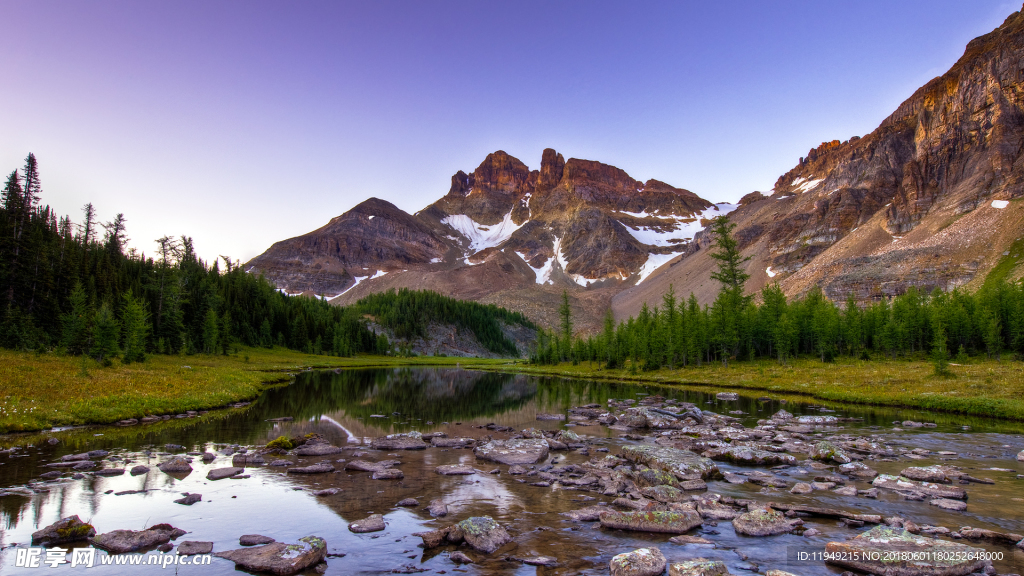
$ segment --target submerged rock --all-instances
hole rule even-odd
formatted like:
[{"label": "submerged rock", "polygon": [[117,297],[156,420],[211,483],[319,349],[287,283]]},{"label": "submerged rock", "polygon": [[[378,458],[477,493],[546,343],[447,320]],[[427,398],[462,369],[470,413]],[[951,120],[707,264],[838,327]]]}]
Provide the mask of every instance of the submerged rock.
[{"label": "submerged rock", "polygon": [[449,560],[457,564],[471,564],[475,562],[464,553],[458,551],[453,551],[449,556]]},{"label": "submerged rock", "polygon": [[401,470],[394,468],[388,468],[375,471],[371,477],[374,480],[400,480],[404,478],[404,474]]},{"label": "submerged rock", "polygon": [[[985,566],[984,550],[959,543],[915,535],[904,529],[881,525],[844,542],[830,542],[826,544],[826,563],[883,576],[959,576],[982,571]],[[896,560],[896,556],[909,558]]]},{"label": "submerged rock", "polygon": [[213,547],[213,543],[208,541],[183,541],[178,546],[177,551],[178,555],[185,555],[208,554],[212,552]]},{"label": "submerged rock", "polygon": [[512,440],[493,440],[474,449],[474,453],[478,459],[493,461],[501,464],[512,465],[518,465],[533,464],[547,456],[549,452],[549,445],[544,439],[514,439]]},{"label": "submerged rock", "polygon": [[77,514],[62,519],[32,534],[32,545],[51,547],[58,544],[86,539],[95,535],[96,531],[92,525],[82,522]]},{"label": "submerged rock", "polygon": [[634,531],[682,534],[702,524],[702,519],[696,511],[689,510],[681,511],[629,511],[625,512],[607,511],[600,514],[599,519],[603,527]]},{"label": "submerged rock", "polygon": [[416,450],[425,449],[428,445],[422,440],[422,435],[418,432],[408,432],[410,433],[393,434],[383,437],[374,439],[371,444],[372,449],[385,450]]},{"label": "submerged rock", "polygon": [[796,465],[797,459],[789,454],[759,450],[749,446],[733,446],[725,448],[714,448],[703,452],[702,456],[718,461],[724,461],[737,464],[765,466],[786,465]]},{"label": "submerged rock", "polygon": [[448,510],[446,504],[440,499],[436,499],[431,501],[428,505],[428,512],[431,516],[438,517],[442,517],[448,515]]},{"label": "submerged rock", "polygon": [[665,557],[657,547],[643,548],[614,556],[610,562],[610,576],[659,576],[664,573],[667,562]]},{"label": "submerged rock", "polygon": [[226,467],[222,468],[216,468],[209,471],[207,475],[207,479],[214,481],[236,476],[244,472],[244,468],[238,467]]},{"label": "submerged rock", "polygon": [[704,558],[693,558],[695,559],[672,563],[669,567],[669,576],[725,576],[729,574],[728,570],[724,563],[720,561],[715,561]]},{"label": "submerged rock", "polygon": [[329,473],[335,470],[334,466],[326,462],[322,462],[310,466],[302,467],[295,467],[287,469],[287,473],[292,474],[312,474]]},{"label": "submerged rock", "polygon": [[327,548],[326,543],[323,539],[315,536],[308,536],[298,540],[298,544],[287,544],[279,542],[275,542],[265,545],[216,553],[215,556],[231,560],[239,567],[254,572],[267,572],[280,576],[289,576],[321,562],[325,557]]},{"label": "submerged rock", "polygon": [[652,469],[665,471],[673,475],[680,480],[705,479],[719,476],[718,466],[711,460],[690,451],[667,447],[648,445],[631,445],[622,447],[621,456],[635,464],[642,464]]},{"label": "submerged rock", "polygon": [[953,511],[963,511],[967,509],[967,505],[964,501],[940,498],[931,500],[930,504],[944,510]]},{"label": "submerged rock", "polygon": [[442,475],[472,475],[476,473],[476,470],[470,466],[466,465],[459,465],[451,464],[449,465],[442,465],[435,468],[435,473]]},{"label": "submerged rock", "polygon": [[240,545],[245,546],[250,546],[267,544],[275,542],[275,539],[267,536],[255,534],[251,534],[249,535],[244,535],[239,538]]},{"label": "submerged rock", "polygon": [[407,498],[398,502],[395,506],[402,507],[415,507],[419,506],[419,501],[414,498]]},{"label": "submerged rock", "polygon": [[965,490],[957,486],[951,486],[925,482],[917,482],[904,477],[899,477],[883,474],[876,477],[871,484],[876,487],[891,490],[910,492],[914,492],[937,498],[945,498],[963,500],[967,498],[967,494]]}]

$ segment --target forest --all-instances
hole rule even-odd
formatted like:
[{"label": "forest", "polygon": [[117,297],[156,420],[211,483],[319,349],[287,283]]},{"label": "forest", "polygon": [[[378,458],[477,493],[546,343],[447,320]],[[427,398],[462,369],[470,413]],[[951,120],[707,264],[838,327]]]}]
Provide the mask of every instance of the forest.
[{"label": "forest", "polygon": [[360,353],[386,354],[392,351],[392,342],[368,329],[365,314],[374,314],[378,323],[406,337],[424,333],[422,318],[457,324],[473,331],[490,350],[514,353],[516,348],[497,328],[497,318],[522,323],[528,320],[498,308],[456,301],[423,291],[374,296],[353,307],[333,306],[321,299],[285,295],[262,277],[246,273],[239,262],[224,256],[210,263],[199,259],[190,236],[156,238],[151,255],[128,247],[127,217],[120,213],[108,222],[100,222],[93,204],[86,204],[77,223],[41,203],[42,189],[38,160],[30,153],[21,168],[7,176],[0,199],[0,347],[18,350],[52,351],[92,358],[107,366],[117,357],[124,363],[143,361],[147,354],[227,354],[237,345],[265,347],[280,346],[309,353],[348,356]]},{"label": "forest", "polygon": [[842,304],[833,303],[816,287],[803,297],[789,300],[777,284],[766,285],[756,299],[743,291],[748,275],[742,270],[745,262],[731,233],[735,227],[726,216],[719,216],[708,229],[713,236],[713,256],[719,265],[711,277],[722,285],[713,304],[701,306],[693,294],[682,300],[670,289],[654,307],[644,304],[638,316],[616,324],[609,310],[600,335],[574,335],[568,298],[564,295],[559,328],[541,333],[530,361],[540,364],[600,362],[609,368],[628,368],[633,371],[683,367],[738,360],[771,359],[784,363],[797,356],[810,356],[828,363],[840,355],[857,358],[931,358],[937,373],[948,375],[948,360],[962,361],[979,353],[995,359],[1024,353],[1024,284],[1005,281],[1002,275],[991,275],[977,292],[958,289],[925,293],[913,287],[893,298],[881,298],[864,306],[851,296]]}]

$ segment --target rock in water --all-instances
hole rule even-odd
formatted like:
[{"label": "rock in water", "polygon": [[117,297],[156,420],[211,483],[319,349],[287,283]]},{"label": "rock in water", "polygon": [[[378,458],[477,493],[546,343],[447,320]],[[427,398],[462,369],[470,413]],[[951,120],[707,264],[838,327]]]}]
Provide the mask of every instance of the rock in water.
[{"label": "rock in water", "polygon": [[733,528],[739,534],[750,536],[767,536],[787,533],[792,530],[793,524],[782,514],[770,508],[755,508],[733,519]]},{"label": "rock in water", "polygon": [[287,473],[292,474],[316,474],[333,472],[335,469],[330,463],[322,462],[310,466],[302,467],[295,467],[287,469]]},{"label": "rock in water", "polygon": [[812,446],[809,455],[810,459],[826,462],[833,462],[839,464],[849,464],[852,460],[844,451],[828,441],[821,441]]},{"label": "rock in water", "polygon": [[321,456],[337,454],[343,452],[342,448],[334,446],[328,443],[318,442],[313,444],[308,443],[296,449],[295,454],[302,456]]},{"label": "rock in water", "polygon": [[137,465],[131,468],[129,473],[133,476],[135,476],[149,472],[150,468],[144,465]]},{"label": "rock in water", "polygon": [[410,432],[401,434],[394,434],[379,438],[374,439],[371,444],[371,448],[379,450],[416,450],[425,449],[428,445],[422,440],[422,435],[418,432]]},{"label": "rock in water", "polygon": [[792,455],[755,449],[748,446],[733,446],[725,448],[714,448],[703,452],[702,456],[718,461],[723,461],[746,465],[768,466],[783,465],[796,465],[797,461]]},{"label": "rock in water", "polygon": [[213,546],[213,542],[201,541],[183,541],[178,546],[177,551],[178,555],[185,555],[208,554],[212,552]]},{"label": "rock in water", "polygon": [[289,576],[321,562],[325,557],[327,548],[324,539],[314,536],[308,536],[300,539],[297,544],[288,544],[277,542],[259,546],[216,553],[215,556],[231,560],[239,567],[252,572],[267,572],[280,576]]},{"label": "rock in water", "polygon": [[349,524],[349,530],[355,533],[364,533],[384,530],[386,527],[382,514],[374,514],[368,517]]},{"label": "rock in water", "polygon": [[642,464],[650,468],[670,473],[680,480],[689,480],[697,478],[707,479],[719,476],[719,470],[714,461],[687,450],[649,445],[631,445],[622,447],[621,456],[634,463]]},{"label": "rock in water", "polygon": [[533,464],[547,456],[549,452],[549,445],[544,439],[513,439],[511,440],[493,440],[474,449],[474,453],[478,459],[493,461],[501,464],[512,465],[518,465]]},{"label": "rock in water", "polygon": [[32,534],[32,545],[51,547],[58,544],[86,539],[95,536],[96,532],[93,526],[82,522],[76,514],[62,519],[51,525]]},{"label": "rock in water", "polygon": [[202,495],[193,493],[186,493],[183,498],[178,499],[173,502],[176,503],[189,506],[202,500]]},{"label": "rock in water", "polygon": [[463,553],[458,551],[450,553],[449,559],[453,562],[460,564],[472,564],[473,560]]},{"label": "rock in water", "polygon": [[475,549],[484,553],[491,554],[507,543],[511,541],[511,537],[506,530],[489,516],[482,517],[471,517],[455,525],[461,530],[465,542]]},{"label": "rock in water", "polygon": [[610,562],[610,570],[611,576],[660,576],[664,573],[667,561],[664,556],[658,548],[643,548],[614,556]]},{"label": "rock in water", "polygon": [[97,535],[88,540],[92,545],[113,554],[126,553],[163,544],[186,533],[167,524],[159,524],[142,531],[124,530],[117,530]]},{"label": "rock in water", "polygon": [[431,516],[436,517],[442,517],[448,515],[448,510],[446,504],[440,499],[436,499],[431,501],[428,505],[428,511]]},{"label": "rock in water", "polygon": [[669,576],[727,576],[729,573],[727,568],[722,561],[714,561],[703,558],[696,558],[682,562],[674,562],[669,567]]},{"label": "rock in water", "polygon": [[186,458],[178,456],[164,462],[157,466],[160,470],[166,473],[180,473],[191,472],[193,469]]},{"label": "rock in water", "polygon": [[404,507],[415,507],[419,506],[419,501],[414,498],[407,498],[398,502],[395,506]]},{"label": "rock in water", "polygon": [[813,490],[810,484],[802,482],[797,482],[790,490],[791,494],[801,495],[811,493]]},{"label": "rock in water", "polygon": [[932,483],[912,481],[904,477],[898,477],[885,474],[881,474],[872,481],[873,486],[884,489],[920,493],[937,498],[955,499],[962,500],[967,498],[967,492],[958,486],[951,486]]},{"label": "rock in water", "polygon": [[635,531],[681,534],[686,532],[693,528],[702,524],[702,519],[697,512],[689,510],[681,511],[630,511],[626,512],[608,511],[601,514],[599,519],[603,527]]},{"label": "rock in water", "polygon": [[207,479],[214,481],[232,477],[240,474],[244,472],[244,468],[238,467],[225,467],[223,468],[217,468],[213,469],[208,472]]},{"label": "rock in water", "polygon": [[249,535],[244,535],[239,538],[239,544],[243,546],[250,546],[268,544],[275,542],[275,539],[267,536],[255,534],[251,534]]},{"label": "rock in water", "polygon": [[[959,576],[982,571],[986,563],[983,559],[986,551],[956,542],[946,541],[912,534],[904,529],[881,525],[844,542],[830,542],[826,544],[826,563],[882,576]],[[906,555],[910,560],[892,560],[894,556]]]},{"label": "rock in water", "polygon": [[470,466],[464,465],[452,465],[442,465],[435,468],[435,472],[441,475],[473,475],[477,471]]},{"label": "rock in water", "polygon": [[1016,455],[1016,459],[1019,461],[1024,462],[1024,450],[1023,450]]}]

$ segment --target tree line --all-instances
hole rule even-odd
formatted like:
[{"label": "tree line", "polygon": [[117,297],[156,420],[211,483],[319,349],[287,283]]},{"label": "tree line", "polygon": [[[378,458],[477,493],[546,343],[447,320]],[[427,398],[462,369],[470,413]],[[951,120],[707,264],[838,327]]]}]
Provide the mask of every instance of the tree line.
[{"label": "tree line", "polygon": [[701,306],[692,292],[687,299],[678,299],[672,287],[657,306],[643,305],[637,317],[616,324],[609,309],[601,334],[574,337],[567,295],[560,310],[562,319],[560,330],[542,331],[530,360],[542,364],[585,361],[600,362],[610,368],[629,367],[630,371],[691,366],[736,360],[773,359],[781,363],[798,356],[813,356],[826,363],[841,355],[859,358],[931,357],[938,373],[947,374],[948,359],[954,354],[960,358],[980,354],[999,359],[1004,353],[1024,354],[1024,284],[999,280],[988,282],[974,294],[962,289],[924,293],[913,286],[901,295],[860,306],[851,295],[842,305],[830,301],[817,286],[802,298],[788,299],[777,283],[763,287],[758,301],[743,292],[748,275],[742,270],[745,262],[731,233],[735,227],[724,214],[710,224],[717,270],[711,276],[722,285],[713,304]]},{"label": "tree line", "polygon": [[199,259],[189,236],[156,238],[154,254],[148,255],[127,248],[127,219],[120,213],[108,222],[100,222],[92,204],[86,204],[77,223],[41,204],[42,190],[38,162],[30,153],[21,169],[8,175],[0,197],[0,347],[25,350],[58,350],[75,355],[88,355],[107,365],[117,356],[126,363],[144,360],[147,354],[227,353],[234,344],[268,347],[276,345],[312,353],[345,356],[363,352],[385,353],[391,347],[386,338],[370,332],[357,309],[332,306],[319,299],[289,297],[275,289],[265,278],[245,273],[239,262],[223,256],[211,263]]}]

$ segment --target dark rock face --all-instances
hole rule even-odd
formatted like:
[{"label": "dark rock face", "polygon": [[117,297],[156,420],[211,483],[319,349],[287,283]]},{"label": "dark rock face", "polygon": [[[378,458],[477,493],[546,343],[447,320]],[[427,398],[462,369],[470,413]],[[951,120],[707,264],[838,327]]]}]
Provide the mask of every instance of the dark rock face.
[{"label": "dark rock face", "polygon": [[320,563],[324,559],[327,549],[326,542],[321,538],[314,536],[308,536],[300,539],[296,544],[287,544],[276,542],[265,545],[216,553],[215,555],[235,562],[236,566],[252,572],[266,572],[281,576],[288,576]]}]

